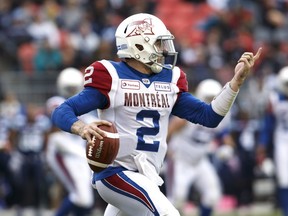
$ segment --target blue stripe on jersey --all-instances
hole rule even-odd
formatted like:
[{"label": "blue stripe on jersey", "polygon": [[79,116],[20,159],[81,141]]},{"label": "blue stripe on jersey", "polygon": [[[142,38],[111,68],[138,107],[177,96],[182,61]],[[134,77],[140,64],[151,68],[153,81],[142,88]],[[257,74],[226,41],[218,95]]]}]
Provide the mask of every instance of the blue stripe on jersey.
[{"label": "blue stripe on jersey", "polygon": [[92,182],[94,185],[96,181],[106,178],[115,174],[121,172],[128,169],[124,168],[125,167],[115,167],[109,166],[109,167],[98,173],[94,172],[93,171]]},{"label": "blue stripe on jersey", "polygon": [[146,191],[131,179],[122,172],[119,173],[102,180],[101,181],[103,184],[112,190],[118,193],[136,200],[140,202],[148,208],[155,216],[159,216],[160,215],[157,210],[151,199]]},{"label": "blue stripe on jersey", "polygon": [[[144,74],[138,71],[131,67],[126,63],[122,61],[123,62],[118,62],[110,61],[111,64],[115,67],[117,72],[120,79],[126,79],[139,80],[147,87],[154,81],[164,82],[168,82],[170,83],[172,79],[172,70],[165,69],[165,68],[159,73],[148,74]],[[147,83],[143,83],[143,79],[147,79],[151,82]]]}]

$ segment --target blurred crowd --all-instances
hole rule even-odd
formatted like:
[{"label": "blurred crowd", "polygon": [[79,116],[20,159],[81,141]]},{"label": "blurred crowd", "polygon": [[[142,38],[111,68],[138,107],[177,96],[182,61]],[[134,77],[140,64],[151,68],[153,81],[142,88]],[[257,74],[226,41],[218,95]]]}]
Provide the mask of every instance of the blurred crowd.
[{"label": "blurred crowd", "polygon": [[10,71],[11,70],[21,71],[28,74],[39,73],[58,70],[69,66],[73,66],[77,68],[85,67],[96,59],[109,58],[114,59],[116,56],[114,42],[114,32],[119,23],[127,16],[133,13],[142,11],[153,12],[155,1],[117,1],[95,0],[42,0],[6,1],[0,0],[0,42],[1,66]]},{"label": "blurred crowd", "polygon": [[[236,207],[252,204],[256,200],[254,186],[255,181],[263,176],[256,172],[257,164],[256,150],[259,130],[270,90],[275,87],[275,78],[281,67],[288,65],[288,1],[282,0],[128,0],[0,0],[0,76],[4,73],[23,73],[30,76],[40,73],[57,73],[67,67],[74,67],[82,70],[95,60],[106,59],[117,60],[114,34],[118,25],[123,19],[132,14],[142,12],[152,13],[161,18],[175,36],[175,45],[178,52],[178,64],[188,76],[190,92],[194,92],[198,82],[208,78],[216,79],[223,85],[233,76],[233,69],[241,54],[245,51],[255,52],[260,46],[264,48],[261,57],[241,91],[231,111],[231,133],[236,145],[233,156],[221,164],[215,164],[224,186],[224,193],[236,199]],[[47,166],[44,155],[47,134],[51,125],[44,106],[35,105],[23,102],[14,94],[2,91],[0,105],[0,209],[31,205],[35,207],[55,208],[60,191],[55,189],[57,181]],[[274,202],[273,194],[267,198]],[[35,134],[30,132],[36,128]],[[270,151],[272,157],[272,147]]]}]

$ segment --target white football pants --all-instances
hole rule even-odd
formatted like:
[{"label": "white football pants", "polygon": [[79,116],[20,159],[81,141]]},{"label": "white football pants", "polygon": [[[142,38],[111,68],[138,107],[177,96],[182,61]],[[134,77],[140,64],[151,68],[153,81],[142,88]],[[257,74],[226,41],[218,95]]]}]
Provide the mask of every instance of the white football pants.
[{"label": "white football pants", "polygon": [[178,208],[182,208],[186,201],[187,201],[191,185],[194,184],[196,188],[201,195],[201,201],[202,205],[209,207],[214,207],[217,203],[221,197],[222,192],[221,187],[220,181],[214,167],[208,160],[205,156],[196,164],[190,164],[185,161],[177,160],[174,161],[174,169],[172,187],[172,203],[178,207]]},{"label": "white football pants", "polygon": [[100,196],[109,204],[105,211],[104,216],[171,216],[180,216],[178,211],[170,202],[160,190],[158,186],[142,174],[136,172],[128,171],[124,171],[119,173],[102,180],[96,181],[96,187]]}]

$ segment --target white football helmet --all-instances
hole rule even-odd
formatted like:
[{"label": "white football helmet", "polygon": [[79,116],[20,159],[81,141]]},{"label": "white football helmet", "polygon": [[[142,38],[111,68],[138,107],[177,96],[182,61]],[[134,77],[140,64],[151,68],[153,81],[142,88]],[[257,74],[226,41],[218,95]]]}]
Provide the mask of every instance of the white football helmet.
[{"label": "white football helmet", "polygon": [[279,71],[278,76],[278,81],[279,83],[278,88],[280,92],[287,96],[288,96],[288,66],[287,66],[285,67],[284,67]]},{"label": "white football helmet", "polygon": [[[115,34],[117,50],[117,54],[119,58],[133,58],[143,63],[149,67],[155,73],[159,73],[164,68],[171,69],[175,66],[177,59],[177,54],[178,54],[175,50],[173,42],[174,37],[167,29],[164,23],[158,18],[156,16],[144,13],[140,13],[131,16],[122,21],[118,27]],[[172,57],[172,65],[165,65],[165,57]]]},{"label": "white football helmet", "polygon": [[77,69],[70,67],[61,71],[57,79],[57,86],[58,94],[63,97],[66,98],[68,98],[78,93],[82,90],[84,82],[84,77],[82,73]]},{"label": "white football helmet", "polygon": [[210,103],[213,99],[216,96],[220,93],[222,89],[222,85],[217,81],[213,79],[206,79],[202,81],[198,84],[198,85],[195,92],[195,96],[201,100],[206,101],[204,102]]}]

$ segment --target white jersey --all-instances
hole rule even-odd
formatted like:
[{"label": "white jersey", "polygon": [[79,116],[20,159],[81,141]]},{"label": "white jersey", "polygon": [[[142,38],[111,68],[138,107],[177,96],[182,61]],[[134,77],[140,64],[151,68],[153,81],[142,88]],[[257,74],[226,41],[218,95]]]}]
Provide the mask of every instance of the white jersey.
[{"label": "white jersey", "polygon": [[[171,186],[166,188],[172,202],[176,206],[180,209],[184,208],[184,205],[188,199],[191,185],[195,187],[200,194],[201,204],[207,207],[213,207],[219,200],[221,196],[221,184],[217,173],[214,167],[206,155],[216,148],[221,137],[227,133],[228,125],[230,118],[230,114],[223,119],[223,121],[215,128],[209,128],[188,122],[180,130],[172,134],[169,143],[169,150],[171,158],[173,161],[173,169],[167,170],[167,179],[170,171],[172,175],[170,176]],[[171,123],[173,125],[173,119]]]},{"label": "white jersey", "polygon": [[[93,191],[91,185],[91,175],[92,173],[86,159],[86,141],[79,136],[67,132],[61,131],[57,131],[51,133],[48,137],[47,149],[46,154],[48,164],[55,174],[60,180],[68,192],[70,200],[75,204],[79,206],[86,207],[91,207],[94,203]],[[87,114],[80,117],[84,122],[90,122],[96,120],[97,118],[89,114]]]},{"label": "white jersey", "polygon": [[[49,134],[47,150],[47,156],[50,157],[50,156],[56,154],[60,154],[58,153],[65,155],[76,156],[85,159],[85,163],[87,163],[88,168],[88,164],[86,160],[86,141],[79,136],[67,132],[61,131],[57,131],[50,134]],[[89,113],[79,117],[81,120],[87,123],[89,123],[97,120],[98,118],[92,114]]]},{"label": "white jersey", "polygon": [[272,92],[270,95],[270,102],[272,115],[275,117],[275,124],[273,140],[274,148],[274,156],[276,168],[276,174],[278,183],[280,187],[288,188],[288,168],[287,170],[288,159],[287,155],[288,149],[288,102],[287,98],[283,98],[276,92]]},{"label": "white jersey", "polygon": [[217,128],[209,128],[196,124],[188,122],[177,134],[172,135],[171,139],[169,143],[170,152],[172,153],[176,160],[181,160],[186,162],[191,165],[196,164],[213,149],[218,145],[214,143],[217,137],[221,135],[224,130],[228,128],[228,122],[229,116],[226,116]]},{"label": "white jersey", "polygon": [[159,173],[166,153],[167,147],[166,140],[169,116],[174,105],[177,99],[177,95],[180,91],[181,86],[187,86],[186,78],[183,72],[177,67],[172,71],[168,70],[155,75],[151,79],[148,75],[142,74],[130,68],[124,63],[119,63],[104,60],[96,62],[86,69],[85,76],[85,85],[96,88],[106,95],[110,102],[109,107],[98,112],[100,119],[104,119],[115,123],[120,137],[120,149],[113,166],[121,166],[130,170],[139,170],[138,164],[137,160],[147,160],[148,164],[153,164],[156,172]]},{"label": "white jersey", "polygon": [[85,142],[81,137],[67,132],[61,131],[56,131],[58,132],[54,132],[49,135],[49,140],[47,150],[47,154],[53,153],[54,154],[55,152],[63,154],[70,154],[70,156],[74,156],[81,157],[85,159],[85,147],[86,143]]},{"label": "white jersey", "polygon": [[277,144],[277,145],[283,143],[281,144],[287,145],[288,135],[288,100],[286,99],[287,100],[280,99],[279,93],[273,92],[270,95],[270,103],[272,107],[272,111],[274,116],[275,116],[276,120],[274,139],[274,143]]}]

